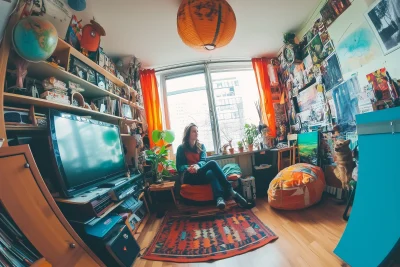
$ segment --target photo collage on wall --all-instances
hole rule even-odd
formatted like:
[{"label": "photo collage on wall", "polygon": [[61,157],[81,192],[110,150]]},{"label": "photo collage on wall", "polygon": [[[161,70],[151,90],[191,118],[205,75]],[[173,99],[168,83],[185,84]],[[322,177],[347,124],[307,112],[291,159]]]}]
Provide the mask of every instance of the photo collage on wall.
[{"label": "photo collage on wall", "polygon": [[[351,23],[337,42],[335,46],[327,28],[334,23],[338,17],[352,5],[354,9],[359,8],[349,0],[327,0],[325,4],[320,11],[321,16],[304,35],[299,41],[296,49],[302,51],[301,56],[302,62],[286,63],[282,55],[278,56],[281,66],[279,71],[281,82],[285,87],[287,94],[286,108],[289,124],[288,132],[298,134],[298,141],[301,158],[301,162],[316,164],[316,158],[321,156],[321,162],[325,165],[333,164],[336,160],[336,153],[333,147],[337,139],[351,140],[350,148],[354,149],[357,145],[356,116],[363,113],[400,106],[400,80],[396,77],[392,77],[384,66],[366,75],[361,76],[354,72],[379,58],[392,52],[400,47],[400,0],[375,0],[365,13],[365,20],[355,23]],[[334,37],[335,30],[333,26],[331,33]],[[368,85],[361,87],[366,81]]]},{"label": "photo collage on wall", "polygon": [[[299,64],[285,65],[283,61],[280,70],[282,81],[287,87],[289,99],[296,99],[288,104],[288,109],[289,119],[291,126],[298,125],[290,130],[296,132],[307,132],[317,130],[321,127],[327,127],[332,124],[332,108],[325,96],[325,93],[333,89],[343,82],[343,78],[340,64],[332,41],[323,21],[320,17],[303,37],[300,45],[303,52],[303,62]],[[330,101],[333,106],[335,101]]]}]

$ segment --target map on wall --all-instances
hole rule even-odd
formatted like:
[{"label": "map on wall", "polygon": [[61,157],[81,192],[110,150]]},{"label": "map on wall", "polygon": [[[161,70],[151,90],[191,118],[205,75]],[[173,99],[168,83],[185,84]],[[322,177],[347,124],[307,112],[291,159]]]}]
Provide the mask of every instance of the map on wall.
[{"label": "map on wall", "polygon": [[359,27],[354,27],[352,31],[350,31],[348,35],[344,37],[340,43],[336,47],[338,57],[341,63],[343,73],[347,73],[359,68],[369,63],[377,57],[382,55],[379,45],[376,39],[367,22],[365,22],[358,26]]}]

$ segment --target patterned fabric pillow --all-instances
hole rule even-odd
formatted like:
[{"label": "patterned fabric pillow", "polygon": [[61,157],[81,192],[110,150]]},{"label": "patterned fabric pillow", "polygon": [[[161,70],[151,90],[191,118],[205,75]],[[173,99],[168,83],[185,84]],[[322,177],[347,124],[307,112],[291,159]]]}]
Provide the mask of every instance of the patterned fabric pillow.
[{"label": "patterned fabric pillow", "polygon": [[222,170],[227,177],[228,180],[231,181],[235,181],[242,177],[242,172],[240,167],[238,164],[234,163],[229,163],[222,168]]}]

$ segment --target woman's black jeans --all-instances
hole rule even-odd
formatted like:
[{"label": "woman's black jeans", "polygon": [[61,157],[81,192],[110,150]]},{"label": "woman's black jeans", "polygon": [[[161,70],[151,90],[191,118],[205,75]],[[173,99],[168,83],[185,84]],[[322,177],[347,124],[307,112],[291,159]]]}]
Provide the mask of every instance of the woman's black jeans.
[{"label": "woman's black jeans", "polygon": [[212,189],[215,200],[220,197],[224,197],[224,191],[229,192],[232,188],[232,186],[227,179],[217,162],[213,161],[209,161],[194,174],[185,171],[183,182],[185,184],[196,185],[200,185],[211,184]]}]

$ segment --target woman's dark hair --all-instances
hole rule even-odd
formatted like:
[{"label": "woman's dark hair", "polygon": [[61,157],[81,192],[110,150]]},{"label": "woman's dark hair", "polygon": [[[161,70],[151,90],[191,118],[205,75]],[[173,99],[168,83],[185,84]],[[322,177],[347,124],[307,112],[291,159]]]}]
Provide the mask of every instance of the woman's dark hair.
[{"label": "woman's dark hair", "polygon": [[[193,123],[191,123],[185,127],[183,135],[182,144],[184,144],[184,145],[186,149],[190,149],[190,147],[189,140],[192,127],[196,127],[198,126]],[[202,150],[202,146],[198,139],[196,141],[195,146],[198,153],[200,153]]]}]

